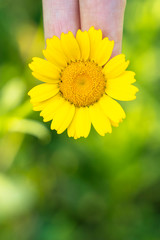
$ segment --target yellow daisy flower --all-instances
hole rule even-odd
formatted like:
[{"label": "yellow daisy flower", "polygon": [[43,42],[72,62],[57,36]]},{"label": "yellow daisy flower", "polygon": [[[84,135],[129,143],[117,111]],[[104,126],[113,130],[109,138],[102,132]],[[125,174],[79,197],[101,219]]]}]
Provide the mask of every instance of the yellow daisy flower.
[{"label": "yellow daisy flower", "polygon": [[75,38],[72,32],[61,34],[61,39],[55,36],[51,39],[47,39],[47,47],[43,52],[46,60],[35,57],[29,67],[31,68],[33,76],[44,83],[34,87],[28,93],[31,98],[31,102],[35,111],[41,111],[40,116],[42,116],[44,122],[52,120],[51,129],[55,129],[59,135],[67,129],[68,136],[76,139],[82,137],[87,137],[90,131],[92,124],[96,131],[102,136],[112,132],[112,126],[117,126],[125,117],[125,112],[117,101],[113,100],[129,101],[136,98],[137,87],[132,85],[135,81],[135,73],[131,71],[125,71],[130,61],[125,61],[125,55],[121,54],[116,56],[109,60],[111,56],[114,45],[114,41],[110,41],[107,37],[102,39],[102,31],[91,27],[88,32],[78,30]]}]

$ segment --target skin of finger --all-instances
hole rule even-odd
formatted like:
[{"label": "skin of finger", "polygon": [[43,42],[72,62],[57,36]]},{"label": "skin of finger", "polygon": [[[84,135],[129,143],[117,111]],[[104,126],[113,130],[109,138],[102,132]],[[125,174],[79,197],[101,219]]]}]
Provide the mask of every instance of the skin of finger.
[{"label": "skin of finger", "polygon": [[112,57],[120,53],[121,53],[122,38],[123,30],[123,21],[126,3],[126,0],[79,0],[80,10],[81,26],[82,30],[87,30],[92,26],[93,26],[97,29],[102,29],[103,35],[103,37],[108,37],[110,41],[111,40],[114,40],[115,43],[113,52]]},{"label": "skin of finger", "polygon": [[60,37],[60,36],[62,32],[67,33],[68,31],[72,31],[74,35],[80,27],[79,5],[79,4],[78,0],[43,0],[43,17],[44,27],[45,39],[50,38],[54,35]]}]

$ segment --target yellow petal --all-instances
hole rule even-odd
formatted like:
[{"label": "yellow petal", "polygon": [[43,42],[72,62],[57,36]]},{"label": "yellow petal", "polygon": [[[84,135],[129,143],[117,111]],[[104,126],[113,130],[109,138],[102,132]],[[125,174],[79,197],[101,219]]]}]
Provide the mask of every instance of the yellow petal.
[{"label": "yellow petal", "polygon": [[99,103],[95,103],[95,104],[89,107],[90,117],[91,117],[91,121],[96,131],[102,136],[104,136],[107,132],[111,133],[112,131],[111,125],[109,120],[105,114],[104,114],[99,105]]},{"label": "yellow petal", "polygon": [[[71,105],[68,101],[64,101],[62,105],[61,103],[61,106],[57,108],[57,109],[53,117],[53,119],[51,125],[51,129],[54,130],[52,129],[58,130],[64,122],[65,121],[70,110],[72,108],[74,109],[73,105]],[[70,123],[69,121],[69,123],[67,122],[68,123],[67,128]],[[73,119],[69,119],[70,121]],[[64,131],[66,129],[65,127]],[[73,115],[72,116],[73,118]]]},{"label": "yellow petal", "polygon": [[31,102],[31,103],[33,106],[33,110],[36,111],[42,111],[47,105],[50,100],[49,98],[48,100],[47,100],[40,102]]},{"label": "yellow petal", "polygon": [[76,126],[77,114],[76,113],[78,108],[76,108],[75,111],[75,113],[71,123],[67,129],[67,133],[69,137],[74,137],[74,139],[77,139],[76,130]]},{"label": "yellow petal", "polygon": [[76,115],[77,115],[76,118],[76,134],[77,138],[84,137],[88,137],[90,130],[91,126],[91,122],[89,114],[89,110],[88,107],[80,107],[82,108],[77,108]]},{"label": "yellow petal", "polygon": [[95,50],[95,57],[94,55],[93,59],[99,66],[103,66],[109,59],[111,56],[113,49],[114,45],[114,41],[110,41],[108,38],[104,38],[104,39],[100,41],[96,49]]},{"label": "yellow petal", "polygon": [[76,38],[77,42],[78,42],[81,54],[81,59],[83,60],[87,60],[89,58],[90,50],[90,42],[88,32],[86,31],[82,32],[80,29],[77,31]]},{"label": "yellow petal", "polygon": [[134,82],[135,82],[134,75],[135,77],[135,73],[130,71],[126,71],[118,77],[117,78],[107,79],[106,88],[106,93],[111,97],[118,100],[124,101],[128,101],[136,99],[136,95],[135,97],[136,92],[138,92],[138,88],[133,85],[130,84]]},{"label": "yellow petal", "polygon": [[91,122],[89,114],[89,111],[88,107],[83,107],[79,108],[76,108],[75,114],[73,119],[67,130],[69,138],[70,137],[74,137],[74,139],[76,139],[82,137],[87,137],[90,131],[91,126]]},{"label": "yellow petal", "polygon": [[114,78],[117,77],[123,73],[124,73],[124,72],[128,66],[129,65],[129,61],[125,61],[125,56],[124,54],[120,54],[114,57],[107,63],[103,69],[103,73],[105,74],[106,79],[110,78]]},{"label": "yellow petal", "polygon": [[112,126],[117,127],[119,126],[119,123],[115,122],[114,122],[110,120]]},{"label": "yellow petal", "polygon": [[61,80],[57,79],[52,79],[48,77],[46,77],[35,72],[32,72],[32,75],[37,79],[43,82],[50,83],[57,83]]},{"label": "yellow petal", "polygon": [[99,43],[102,39],[102,32],[99,28],[99,30],[95,30],[94,27],[91,27],[88,32],[90,41],[90,59],[94,59],[96,50]]},{"label": "yellow petal", "polygon": [[47,122],[53,119],[55,113],[60,106],[64,104],[65,101],[63,97],[62,98],[60,94],[57,94],[56,96],[51,99],[50,100],[46,106],[40,114],[40,116],[44,117],[43,118],[43,121],[46,122]]},{"label": "yellow petal", "polygon": [[65,54],[68,58],[69,59],[73,61],[80,59],[80,51],[79,46],[72,32],[68,32],[67,34],[62,33],[61,36],[61,43],[63,50]]},{"label": "yellow petal", "polygon": [[120,104],[105,94],[104,94],[99,101],[100,106],[101,108],[108,118],[114,122],[119,122],[123,119],[124,119],[126,115],[125,114],[125,113]]},{"label": "yellow petal", "polygon": [[60,71],[56,66],[49,62],[45,60],[40,58],[35,57],[31,60],[33,60],[29,65],[30,69],[34,72],[40,75],[41,75],[46,78],[49,78],[49,82],[52,78],[54,83],[55,78],[56,80],[60,78]]},{"label": "yellow petal", "polygon": [[48,99],[56,95],[59,91],[59,89],[58,84],[54,84],[42,83],[44,84],[40,84],[32,88],[28,93],[28,94],[31,98],[31,102],[40,102]]},{"label": "yellow petal", "polygon": [[57,66],[61,68],[63,68],[67,66],[67,62],[69,62],[69,60],[65,55],[62,48],[60,39],[56,36],[53,36],[51,39],[47,39],[46,41],[47,45],[45,50],[43,50],[43,53],[46,59],[51,62]]},{"label": "yellow petal", "polygon": [[65,117],[62,124],[61,125],[58,129],[57,133],[60,134],[66,130],[70,124],[74,116],[75,112],[75,106],[72,104],[71,103],[68,111],[67,116],[65,116]]}]

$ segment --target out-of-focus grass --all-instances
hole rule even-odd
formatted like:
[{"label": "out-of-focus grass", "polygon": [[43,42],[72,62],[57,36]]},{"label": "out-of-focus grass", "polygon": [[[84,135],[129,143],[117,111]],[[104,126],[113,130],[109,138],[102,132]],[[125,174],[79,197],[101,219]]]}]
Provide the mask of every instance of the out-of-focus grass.
[{"label": "out-of-focus grass", "polygon": [[31,76],[27,65],[33,56],[42,56],[42,50],[44,46],[41,6],[40,1],[22,0],[12,1],[0,1],[0,104],[1,108],[0,115],[0,229],[0,239],[7,240],[32,240],[92,240],[119,240],[123,239],[138,240],[160,240],[160,126],[159,122],[160,104],[160,73],[159,69],[160,55],[159,39],[160,35],[160,1],[128,0],[125,18],[123,51],[131,61],[130,68],[136,72],[137,84],[140,90],[135,101],[122,104],[126,112],[127,117],[119,128],[114,128],[112,134],[101,137],[97,135],[93,129],[90,135],[87,139],[74,140],[67,137],[65,133],[59,136],[49,129],[49,124],[43,123],[38,112],[33,112],[27,94],[28,90],[39,82]]}]

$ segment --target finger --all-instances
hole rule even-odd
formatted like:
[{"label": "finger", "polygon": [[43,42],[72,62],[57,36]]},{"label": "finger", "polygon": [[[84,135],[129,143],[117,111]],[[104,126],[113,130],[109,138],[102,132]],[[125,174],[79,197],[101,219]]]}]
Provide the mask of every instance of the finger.
[{"label": "finger", "polygon": [[60,37],[60,36],[62,32],[67,33],[68,31],[72,31],[74,35],[76,32],[80,27],[79,9],[79,5],[78,0],[43,0],[43,10],[44,26],[45,38],[50,38],[54,35]]},{"label": "finger", "polygon": [[112,56],[119,54],[121,51],[122,38],[123,28],[123,22],[125,7],[126,0],[79,0],[80,8],[81,26],[82,30],[87,30],[92,26],[93,26],[97,29],[102,29],[103,35],[104,37],[108,37],[110,41],[111,40],[114,40],[115,44]]}]

